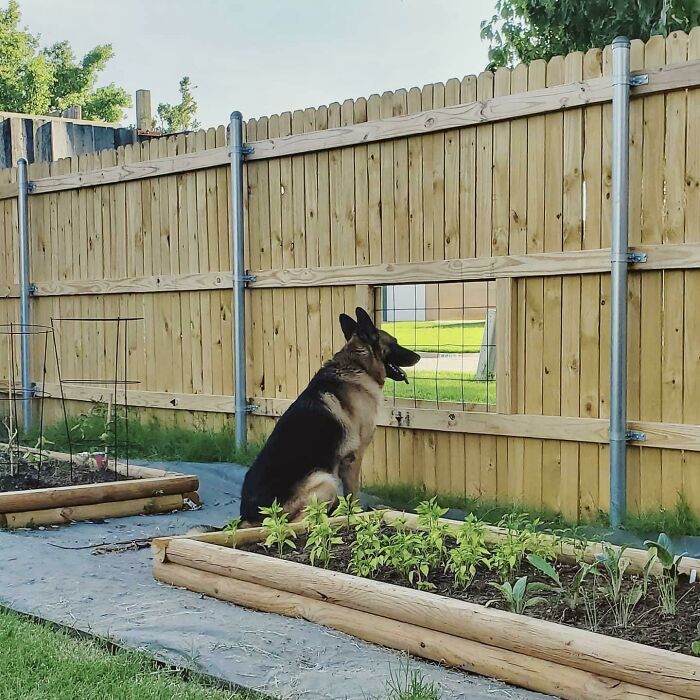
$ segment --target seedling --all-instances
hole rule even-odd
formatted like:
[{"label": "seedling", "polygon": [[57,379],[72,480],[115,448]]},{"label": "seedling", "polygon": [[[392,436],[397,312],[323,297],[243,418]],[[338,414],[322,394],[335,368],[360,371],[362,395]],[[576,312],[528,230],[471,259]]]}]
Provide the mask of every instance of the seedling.
[{"label": "seedling", "polygon": [[228,540],[235,549],[236,543],[236,534],[239,530],[242,520],[241,516],[230,520],[224,525],[223,529],[229,536]]},{"label": "seedling", "polygon": [[385,542],[383,548],[385,563],[397,572],[401,577],[405,578],[411,583],[422,589],[428,589],[434,586],[425,580],[430,574],[433,550],[432,546],[424,533],[401,528],[388,537]]},{"label": "seedling", "polygon": [[456,533],[457,546],[450,549],[447,554],[448,560],[445,568],[447,573],[451,573],[454,577],[456,586],[465,591],[473,580],[479,565],[487,561],[488,551],[484,543],[484,531],[483,524],[475,518],[474,514],[469,514],[460,528]]},{"label": "seedling", "polygon": [[380,536],[382,518],[380,513],[373,513],[365,518],[359,519],[355,526],[355,538],[351,546],[351,558],[348,569],[354,574],[365,578],[370,577],[383,565],[385,558],[382,549],[382,542]]},{"label": "seedling", "polygon": [[282,556],[285,547],[295,548],[296,533],[288,522],[288,515],[275,499],[271,506],[260,508],[260,513],[265,516],[262,525],[263,530],[267,535],[265,542],[266,547],[276,546],[277,550],[278,556]]},{"label": "seedling", "polygon": [[629,559],[623,556],[626,547],[618,548],[603,544],[603,554],[598,555],[597,559],[602,567],[603,585],[600,589],[607,599],[617,625],[625,628],[629,625],[629,621],[635,607],[642,597],[644,587],[634,584],[623,592],[624,575],[631,563]]},{"label": "seedling", "polygon": [[700,656],[700,623],[697,624],[696,631],[697,639],[691,643],[691,652],[693,655]]},{"label": "seedling", "polygon": [[304,523],[310,528],[315,526],[321,523],[328,518],[327,514],[329,503],[327,502],[319,502],[316,493],[312,497],[311,501],[304,510]]},{"label": "seedling", "polygon": [[664,614],[675,615],[677,610],[676,590],[678,582],[678,568],[684,554],[674,555],[672,551],[672,544],[670,539],[665,533],[661,533],[657,541],[647,540],[644,544],[649,550],[652,558],[656,558],[663,569],[657,577],[657,582],[659,589],[661,608]]},{"label": "seedling", "polygon": [[27,450],[23,452],[23,458],[26,463],[31,465],[38,464],[47,457],[44,452],[45,446],[55,444],[44,437],[40,436],[37,440],[33,450]]},{"label": "seedling", "polygon": [[549,589],[560,596],[564,603],[573,611],[577,609],[582,597],[584,580],[593,570],[597,568],[597,563],[587,564],[583,562],[579,562],[579,569],[569,585],[562,584],[559,574],[553,566],[539,555],[533,554],[529,554],[527,557],[528,562],[552,581],[554,585],[548,587]]},{"label": "seedling", "polygon": [[528,583],[527,576],[523,576],[518,579],[514,585],[507,581],[502,583],[492,583],[491,585],[499,591],[508,610],[518,614],[522,614],[529,608],[546,601],[545,597],[533,595],[548,589],[547,585],[539,582],[532,582]]},{"label": "seedling", "polygon": [[446,540],[450,533],[449,526],[445,523],[440,523],[440,518],[446,514],[448,509],[439,507],[435,497],[430,500],[421,502],[416,508],[419,525],[424,528],[427,534],[427,541],[425,541],[425,556],[430,567],[438,566],[443,560],[447,550],[446,544]]},{"label": "seedling", "polygon": [[357,515],[359,515],[362,511],[359,501],[351,494],[346,497],[342,496],[338,497],[338,504],[333,514],[334,517],[346,517],[346,532],[349,532],[351,527],[358,521]]},{"label": "seedling", "polygon": [[318,561],[325,568],[329,565],[333,545],[342,544],[343,540],[338,534],[338,528],[333,526],[327,513],[328,503],[319,503],[315,494],[312,501],[305,510],[306,515],[305,519],[308,525],[308,535],[305,549],[309,550],[309,555],[312,566]]}]

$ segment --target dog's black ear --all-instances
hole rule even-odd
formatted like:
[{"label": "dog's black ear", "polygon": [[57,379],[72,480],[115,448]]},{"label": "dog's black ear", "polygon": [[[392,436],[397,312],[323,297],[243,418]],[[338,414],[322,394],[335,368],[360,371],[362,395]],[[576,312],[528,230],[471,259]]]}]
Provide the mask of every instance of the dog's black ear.
[{"label": "dog's black ear", "polygon": [[340,324],[346,341],[349,341],[351,337],[354,333],[357,327],[357,322],[345,313],[341,313],[339,317]]},{"label": "dog's black ear", "polygon": [[377,338],[377,329],[369,314],[362,308],[357,306],[356,311],[358,333],[367,340],[372,341]]}]

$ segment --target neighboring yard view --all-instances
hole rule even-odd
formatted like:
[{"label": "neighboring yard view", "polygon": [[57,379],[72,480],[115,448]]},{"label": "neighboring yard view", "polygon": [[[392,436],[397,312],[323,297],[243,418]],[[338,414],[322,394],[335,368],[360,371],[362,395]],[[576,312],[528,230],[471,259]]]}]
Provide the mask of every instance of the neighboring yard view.
[{"label": "neighboring yard view", "polygon": [[[410,384],[388,382],[385,386],[385,395],[398,398],[441,402],[495,405],[496,379],[492,373],[485,372],[479,377],[477,370],[484,334],[485,320],[463,321],[437,321],[412,321],[382,322],[382,328],[396,337],[400,344],[422,354],[422,358],[416,367],[407,370]],[[495,354],[495,347],[489,350]]]},{"label": "neighboring yard view", "polygon": [[382,329],[395,336],[400,344],[418,352],[461,353],[479,353],[481,346],[485,324],[484,320],[468,321],[437,321],[409,321],[385,322],[381,324]]}]

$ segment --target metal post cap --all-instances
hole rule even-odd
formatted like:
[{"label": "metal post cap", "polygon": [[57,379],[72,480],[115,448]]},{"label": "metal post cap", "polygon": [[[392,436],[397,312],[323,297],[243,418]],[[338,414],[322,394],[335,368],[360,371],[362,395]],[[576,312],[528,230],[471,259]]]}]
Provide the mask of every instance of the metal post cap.
[{"label": "metal post cap", "polygon": [[618,36],[613,40],[612,44],[613,48],[620,47],[628,48],[630,45],[630,39],[625,36]]},{"label": "metal post cap", "polygon": [[236,110],[231,113],[230,118],[232,120],[241,120],[242,122],[242,114],[241,112]]}]

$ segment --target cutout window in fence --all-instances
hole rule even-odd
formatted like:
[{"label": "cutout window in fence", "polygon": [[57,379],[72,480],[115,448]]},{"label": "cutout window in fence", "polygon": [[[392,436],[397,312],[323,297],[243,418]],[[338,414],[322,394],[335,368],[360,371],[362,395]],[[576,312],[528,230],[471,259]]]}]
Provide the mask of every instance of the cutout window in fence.
[{"label": "cutout window in fence", "polygon": [[394,404],[424,408],[441,408],[469,411],[496,411],[496,281],[474,281],[468,282],[385,286],[380,289],[377,324],[396,337],[400,344],[421,354],[421,361],[414,367],[406,370],[410,384],[386,382],[385,393]]}]

